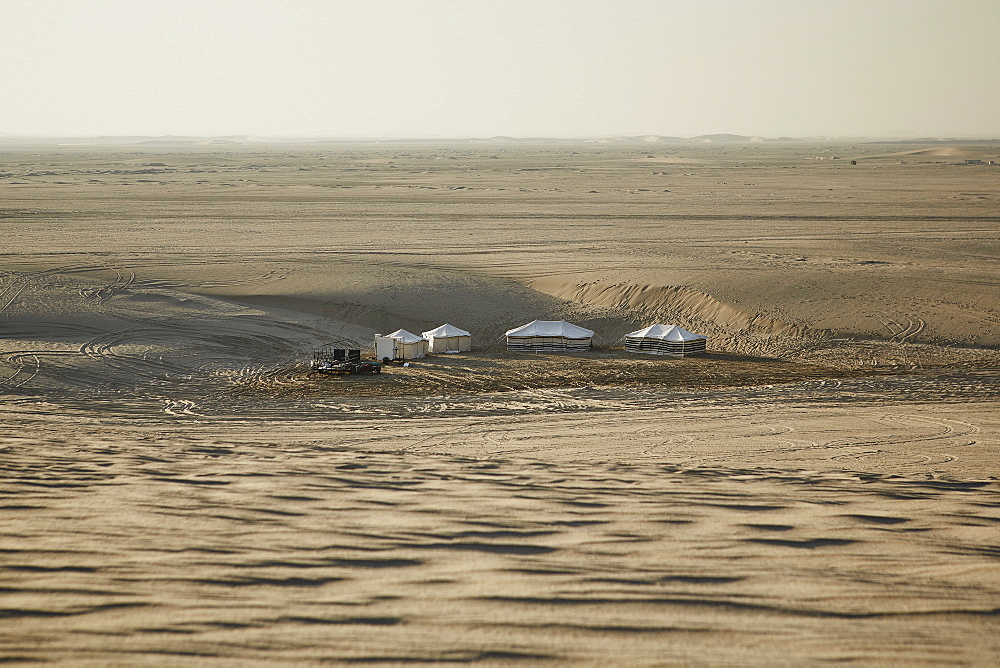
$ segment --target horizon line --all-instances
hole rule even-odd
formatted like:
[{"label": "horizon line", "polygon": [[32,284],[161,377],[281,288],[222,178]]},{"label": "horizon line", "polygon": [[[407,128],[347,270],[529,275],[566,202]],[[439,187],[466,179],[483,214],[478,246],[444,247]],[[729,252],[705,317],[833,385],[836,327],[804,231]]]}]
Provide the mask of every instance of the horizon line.
[{"label": "horizon line", "polygon": [[891,133],[868,134],[792,133],[776,136],[756,135],[722,132],[704,133],[693,135],[650,133],[606,133],[571,135],[480,135],[466,134],[444,135],[440,134],[372,133],[345,135],[303,133],[299,134],[233,133],[113,133],[91,134],[63,133],[13,133],[0,131],[0,142],[7,140],[162,140],[201,141],[221,140],[265,143],[271,141],[492,141],[500,140],[519,141],[590,141],[634,139],[642,141],[661,140],[695,141],[700,140],[725,139],[736,142],[756,142],[775,141],[885,139],[919,141],[1000,141],[1000,133],[937,134]]}]

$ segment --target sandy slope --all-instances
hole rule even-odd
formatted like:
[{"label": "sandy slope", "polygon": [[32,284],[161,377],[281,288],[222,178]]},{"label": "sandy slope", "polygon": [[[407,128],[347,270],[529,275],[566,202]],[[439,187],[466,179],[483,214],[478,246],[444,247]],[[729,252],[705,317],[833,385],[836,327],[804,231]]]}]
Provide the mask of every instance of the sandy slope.
[{"label": "sandy slope", "polygon": [[[1000,311],[996,291],[997,179],[990,166],[895,162],[906,147],[649,146],[641,147],[332,147],[186,152],[8,152],[0,156],[0,533],[0,656],[9,661],[54,660],[79,665],[292,661],[751,664],[847,662],[993,665],[997,657],[1000,398],[996,349]],[[539,317],[572,319],[595,329],[605,344],[656,318],[711,334],[712,356],[687,360],[638,359],[612,347],[579,356],[522,356],[495,345],[504,329]],[[475,354],[436,357],[371,378],[315,378],[303,366],[312,349],[325,342],[359,343],[401,326],[418,332],[448,321],[474,331]],[[856,167],[831,157],[863,153],[877,156]]]}]

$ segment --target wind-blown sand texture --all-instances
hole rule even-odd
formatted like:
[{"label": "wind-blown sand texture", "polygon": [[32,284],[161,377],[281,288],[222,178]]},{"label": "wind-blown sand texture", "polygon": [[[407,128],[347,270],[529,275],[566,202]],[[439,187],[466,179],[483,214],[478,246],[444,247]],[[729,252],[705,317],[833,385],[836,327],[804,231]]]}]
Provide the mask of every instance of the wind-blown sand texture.
[{"label": "wind-blown sand texture", "polygon": [[[56,661],[75,665],[478,662],[657,664],[995,664],[1000,657],[1000,436],[998,242],[1000,167],[963,163],[1000,154],[998,145],[808,145],[513,144],[498,143],[8,149],[0,154],[0,658],[7,662]],[[334,378],[309,374],[310,351],[325,343],[368,345],[376,332],[429,330],[445,321],[473,332],[474,353],[432,356],[372,377]],[[504,351],[502,332],[535,319],[566,319],[595,330],[600,347],[587,355],[526,355]],[[620,336],[660,320],[711,336],[706,357],[665,359],[625,354]]]}]

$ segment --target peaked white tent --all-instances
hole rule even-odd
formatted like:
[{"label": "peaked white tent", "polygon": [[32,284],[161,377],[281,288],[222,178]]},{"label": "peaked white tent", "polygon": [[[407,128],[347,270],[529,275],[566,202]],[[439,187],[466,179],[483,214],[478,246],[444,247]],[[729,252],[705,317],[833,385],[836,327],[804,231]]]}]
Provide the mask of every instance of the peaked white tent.
[{"label": "peaked white tent", "polygon": [[380,359],[412,359],[426,356],[429,341],[403,329],[399,329],[387,335],[375,337],[376,357]]},{"label": "peaked white tent", "polygon": [[471,346],[472,338],[469,332],[446,323],[438,328],[428,331],[422,332],[422,337],[429,341],[429,352],[452,352],[471,351]]},{"label": "peaked white tent", "polygon": [[564,321],[546,321],[536,320],[525,325],[506,331],[508,350],[537,352],[550,351],[585,351],[590,349],[592,344],[593,331]]},{"label": "peaked white tent", "polygon": [[625,335],[625,349],[628,352],[663,355],[682,357],[688,355],[706,352],[707,336],[695,334],[675,325],[654,324],[646,328]]}]

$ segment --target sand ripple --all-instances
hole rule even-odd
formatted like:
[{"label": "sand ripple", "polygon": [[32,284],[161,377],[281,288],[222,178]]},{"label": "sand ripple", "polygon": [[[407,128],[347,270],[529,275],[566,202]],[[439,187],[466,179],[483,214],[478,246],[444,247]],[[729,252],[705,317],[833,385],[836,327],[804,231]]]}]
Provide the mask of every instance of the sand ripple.
[{"label": "sand ripple", "polygon": [[[392,662],[577,661],[683,662],[858,661],[985,661],[996,651],[1000,588],[993,574],[1000,557],[1000,483],[991,481],[752,467],[688,467],[649,460],[631,464],[468,457],[420,452],[362,452],[320,444],[293,447],[202,436],[143,442],[138,431],[110,442],[3,442],[0,650],[9,659],[145,663],[188,660]],[[760,644],[759,637],[778,628],[792,650]]]}]

